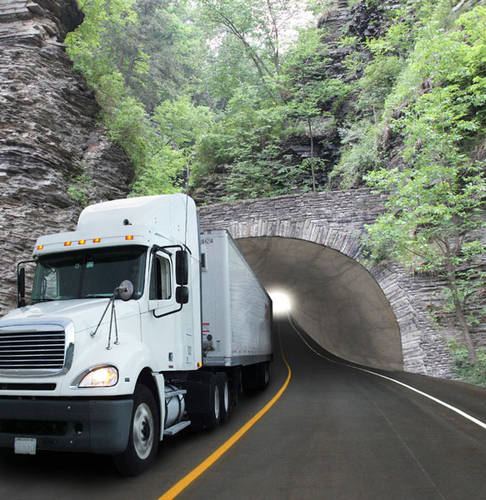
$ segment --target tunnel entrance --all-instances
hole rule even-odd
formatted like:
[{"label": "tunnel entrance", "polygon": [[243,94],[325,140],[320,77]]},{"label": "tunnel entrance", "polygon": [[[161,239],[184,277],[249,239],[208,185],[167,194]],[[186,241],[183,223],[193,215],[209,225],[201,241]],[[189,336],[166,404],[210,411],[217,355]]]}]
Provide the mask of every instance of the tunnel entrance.
[{"label": "tunnel entrance", "polygon": [[374,278],[360,263],[331,248],[305,240],[280,237],[250,237],[237,239],[237,243],[245,257],[267,290],[283,292],[289,295],[291,303],[291,314],[310,336],[324,348],[338,356],[357,363],[389,370],[403,370],[403,359],[401,338],[398,324],[390,304]]}]

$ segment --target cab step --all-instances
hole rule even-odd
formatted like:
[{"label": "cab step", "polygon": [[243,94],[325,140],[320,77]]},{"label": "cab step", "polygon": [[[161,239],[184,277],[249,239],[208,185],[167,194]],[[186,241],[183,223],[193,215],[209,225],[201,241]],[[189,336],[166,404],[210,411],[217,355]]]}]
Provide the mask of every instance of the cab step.
[{"label": "cab step", "polygon": [[164,430],[164,435],[172,436],[176,434],[191,424],[191,421],[182,421]]}]

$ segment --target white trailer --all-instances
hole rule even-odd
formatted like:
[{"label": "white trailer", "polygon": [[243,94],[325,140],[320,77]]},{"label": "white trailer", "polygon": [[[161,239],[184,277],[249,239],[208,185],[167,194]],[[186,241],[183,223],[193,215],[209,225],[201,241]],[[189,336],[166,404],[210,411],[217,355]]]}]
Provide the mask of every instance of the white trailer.
[{"label": "white trailer", "polygon": [[111,201],[87,207],[80,215],[76,231],[40,237],[36,243],[33,257],[36,267],[30,303],[26,305],[24,267],[18,269],[18,307],[0,320],[0,446],[14,449],[16,453],[34,453],[38,450],[82,451],[112,455],[121,474],[133,475],[145,470],[155,457],[160,440],[187,427],[212,428],[228,419],[242,389],[262,389],[268,382],[271,353],[271,302],[226,231],[215,231],[203,235],[202,258],[195,202],[183,195],[166,195]]},{"label": "white trailer", "polygon": [[203,346],[205,346],[205,365],[210,366],[244,366],[269,361],[272,355],[271,334],[271,301],[267,293],[249,266],[231,237],[225,230],[201,232],[201,251],[203,331]]}]

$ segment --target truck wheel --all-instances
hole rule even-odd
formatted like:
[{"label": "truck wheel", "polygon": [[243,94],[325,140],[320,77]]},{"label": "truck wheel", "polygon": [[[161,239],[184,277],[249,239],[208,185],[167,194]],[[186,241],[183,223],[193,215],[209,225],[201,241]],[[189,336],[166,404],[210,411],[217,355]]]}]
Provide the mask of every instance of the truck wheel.
[{"label": "truck wheel", "polygon": [[243,384],[244,390],[249,391],[261,390],[265,388],[268,384],[270,379],[270,362],[264,362],[253,365],[245,366],[243,369]]},{"label": "truck wheel", "polygon": [[221,413],[221,399],[219,387],[217,377],[213,374],[208,381],[209,385],[210,399],[210,405],[209,412],[202,415],[203,424],[206,429],[210,430],[215,428],[220,423]]},{"label": "truck wheel", "polygon": [[263,363],[262,364],[262,370],[263,372],[261,376],[261,389],[264,389],[268,384],[270,380],[270,364],[269,362],[265,362]]},{"label": "truck wheel", "polygon": [[242,371],[240,367],[236,367],[231,373],[230,386],[231,395],[230,393],[231,401],[231,413],[235,409],[238,404],[240,395],[243,391],[242,376]]},{"label": "truck wheel", "polygon": [[159,423],[159,415],[155,399],[152,393],[145,385],[139,384],[135,388],[134,400],[128,445],[125,451],[119,455],[113,457],[114,464],[118,471],[124,476],[134,476],[139,474],[148,468],[155,458],[158,449],[160,428]]},{"label": "truck wheel", "polygon": [[226,374],[222,372],[218,372],[216,375],[217,379],[217,383],[220,395],[220,422],[222,423],[228,420],[230,416],[231,412],[232,404],[231,399],[231,395],[228,378]]}]

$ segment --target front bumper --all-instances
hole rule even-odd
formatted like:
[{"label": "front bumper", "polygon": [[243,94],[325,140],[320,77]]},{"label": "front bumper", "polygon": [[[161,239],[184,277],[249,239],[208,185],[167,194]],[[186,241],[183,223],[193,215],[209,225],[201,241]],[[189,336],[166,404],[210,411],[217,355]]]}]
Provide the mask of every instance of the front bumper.
[{"label": "front bumper", "polygon": [[37,450],[88,452],[102,454],[119,454],[127,448],[133,404],[133,399],[104,400],[100,399],[56,399],[52,398],[24,399],[0,398],[0,447],[7,448],[14,448],[15,437],[31,437],[37,439]]}]

